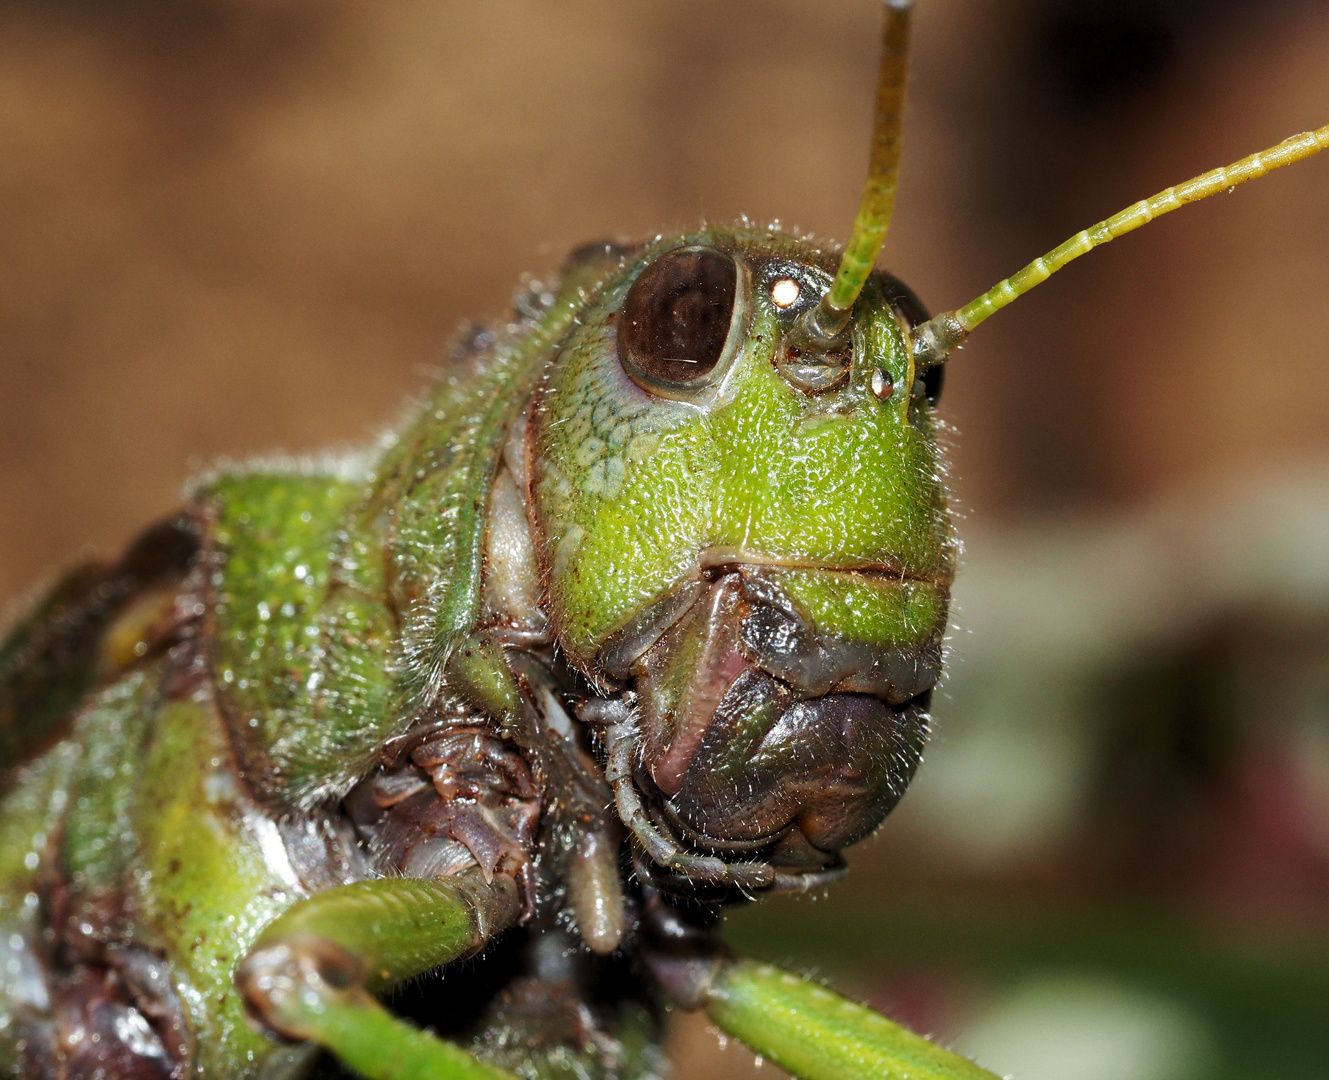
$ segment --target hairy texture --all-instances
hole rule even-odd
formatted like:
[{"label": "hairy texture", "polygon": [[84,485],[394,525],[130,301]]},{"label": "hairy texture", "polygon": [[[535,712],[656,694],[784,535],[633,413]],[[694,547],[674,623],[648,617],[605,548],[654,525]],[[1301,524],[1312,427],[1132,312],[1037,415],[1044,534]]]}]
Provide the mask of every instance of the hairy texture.
[{"label": "hairy texture", "polygon": [[[778,234],[714,229],[631,249],[597,243],[575,254],[557,288],[531,286],[505,326],[468,333],[433,393],[398,435],[356,459],[219,471],[198,484],[187,512],[112,566],[72,578],[0,647],[0,734],[27,756],[0,805],[0,939],[6,944],[3,1019],[28,1047],[110,1075],[281,1076],[306,1064],[306,1052],[273,1044],[272,1032],[311,1036],[351,1054],[363,1034],[406,1031],[368,995],[474,949],[514,921],[529,938],[526,968],[497,984],[479,1053],[504,1062],[518,1054],[604,1078],[653,1073],[652,1022],[640,1009],[602,1010],[596,999],[658,936],[663,891],[706,906],[754,888],[816,889],[843,870],[839,849],[869,833],[897,800],[918,762],[954,560],[927,387],[912,380],[899,283],[871,278],[836,379],[807,380],[784,342],[798,311],[773,304],[771,282],[794,274],[810,299],[828,282],[834,255]],[[664,388],[618,354],[618,308],[643,269],[680,244],[711,251],[673,259],[669,287],[705,300],[715,283],[693,271],[724,266],[724,319],[644,329],[652,340],[698,346],[707,372]],[[443,909],[475,915],[461,953],[428,940]],[[577,935],[593,963],[580,975],[553,962]],[[280,989],[298,975],[336,1019]],[[673,319],[675,304],[645,304],[641,320]],[[423,1059],[458,1054],[411,1034]]]}]

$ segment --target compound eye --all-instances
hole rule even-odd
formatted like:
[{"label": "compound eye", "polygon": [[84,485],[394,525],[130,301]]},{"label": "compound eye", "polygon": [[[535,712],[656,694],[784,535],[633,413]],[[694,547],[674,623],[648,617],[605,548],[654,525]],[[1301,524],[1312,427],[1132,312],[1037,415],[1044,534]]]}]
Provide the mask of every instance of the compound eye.
[{"label": "compound eye", "polygon": [[694,388],[705,383],[724,354],[735,313],[739,271],[733,257],[709,247],[685,247],[666,252],[643,270],[627,294],[618,324],[618,350],[623,367],[640,386],[651,391]]}]

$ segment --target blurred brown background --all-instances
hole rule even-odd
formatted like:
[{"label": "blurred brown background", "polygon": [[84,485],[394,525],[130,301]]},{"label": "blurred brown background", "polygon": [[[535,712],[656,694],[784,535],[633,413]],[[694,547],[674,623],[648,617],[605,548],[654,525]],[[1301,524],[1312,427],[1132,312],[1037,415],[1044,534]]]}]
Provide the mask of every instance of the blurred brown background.
[{"label": "blurred brown background", "polygon": [[[865,167],[878,21],[872,0],[455,2],[436,0],[12,0],[0,7],[0,607],[86,551],[110,552],[177,502],[188,475],[221,459],[340,448],[373,439],[426,383],[461,321],[500,316],[522,273],[550,274],[575,242],[750,215],[841,238],[848,232]],[[1072,267],[984,327],[951,366],[944,403],[967,556],[951,688],[939,703],[941,736],[896,827],[866,847],[829,920],[807,905],[735,928],[778,956],[782,945],[921,1029],[963,1034],[994,1062],[1033,1060],[1004,1044],[1044,999],[1102,1016],[1170,1017],[1168,1001],[1190,1002],[1215,1039],[1258,986],[1278,1023],[1329,989],[1296,966],[1232,967],[1209,940],[1181,948],[1194,911],[1257,880],[1258,912],[1297,908],[1300,928],[1329,925],[1329,737],[1329,626],[1329,598],[1326,538],[1329,488],[1329,154],[1163,220]],[[894,228],[882,258],[935,309],[960,303],[1073,232],[1155,190],[1329,120],[1329,2],[1310,0],[919,0],[904,169]],[[1187,1076],[1325,1075],[1329,1050],[1304,1034],[1329,1023],[1304,1012],[1277,1069],[1261,1071],[1259,1051],[1199,1049],[1181,1020],[1169,1030],[1183,1065],[1097,1073],[1068,1066],[1075,1049],[1052,1047],[1053,1075],[1154,1080]],[[1283,757],[1320,761],[1318,840],[1305,839],[1309,811],[1268,809],[1289,773],[1256,769],[1275,729]],[[1024,788],[989,792],[959,765],[994,747],[1037,746]],[[1164,998],[1115,998],[1099,984],[1020,983],[1042,960],[1096,972],[1110,953],[1117,975]],[[682,1076],[749,1067],[700,1038],[688,1044]],[[1168,918],[1122,929],[1125,896],[1168,897]],[[997,836],[993,807],[1035,806]],[[1289,474],[1302,478],[1278,502],[1251,501]],[[1024,902],[1060,897],[1050,924]],[[1164,972],[1162,940],[1187,955]],[[1191,706],[1221,683],[1223,707]],[[839,922],[841,944],[807,930]]]}]

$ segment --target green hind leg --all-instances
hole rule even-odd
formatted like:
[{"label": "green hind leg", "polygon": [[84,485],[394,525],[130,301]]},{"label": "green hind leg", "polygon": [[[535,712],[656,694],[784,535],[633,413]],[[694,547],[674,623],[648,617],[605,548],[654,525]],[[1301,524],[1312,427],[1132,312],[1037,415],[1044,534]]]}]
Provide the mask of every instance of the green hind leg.
[{"label": "green hind leg", "polygon": [[802,1080],[999,1080],[992,1073],[863,1007],[804,978],[752,960],[721,960],[703,995],[708,1015],[717,1026]]},{"label": "green hind leg", "polygon": [[519,908],[514,884],[501,874],[488,885],[474,872],[446,880],[378,879],[333,888],[294,905],[266,928],[237,969],[236,982],[254,1016],[281,1037],[318,1043],[369,1080],[512,1080],[511,1075],[482,1063],[463,1050],[395,1018],[373,996],[397,983],[474,952],[515,918]]},{"label": "green hind leg", "polygon": [[716,1026],[801,1080],[1000,1080],[994,1074],[809,979],[754,960],[735,958],[706,925],[697,921],[659,894],[649,895],[643,909],[643,961],[663,998],[680,1009],[704,1009]]}]

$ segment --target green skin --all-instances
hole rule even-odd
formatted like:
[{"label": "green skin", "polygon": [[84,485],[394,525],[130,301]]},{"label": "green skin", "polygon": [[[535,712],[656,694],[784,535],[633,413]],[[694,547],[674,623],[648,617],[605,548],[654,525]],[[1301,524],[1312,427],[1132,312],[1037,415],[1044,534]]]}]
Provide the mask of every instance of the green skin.
[{"label": "green skin", "polygon": [[[909,358],[895,314],[874,287],[859,300],[853,367],[846,386],[831,394],[808,397],[779,376],[774,362],[781,338],[777,308],[766,293],[754,289],[750,327],[713,399],[679,404],[651,397],[625,375],[615,356],[612,319],[632,282],[630,277],[608,285],[569,337],[542,396],[536,474],[537,503],[550,557],[549,587],[563,646],[579,661],[590,662],[604,638],[634,612],[696,574],[699,551],[731,548],[738,562],[769,560],[803,568],[890,568],[932,583],[931,603],[942,595],[953,574],[953,555],[930,409],[909,407]],[[836,612],[834,579],[801,574],[798,590],[831,631],[853,636],[865,631],[901,642],[922,629],[904,617],[897,595],[866,596]],[[788,240],[708,233],[681,239],[768,257],[810,254]],[[879,402],[868,387],[874,370],[889,371],[897,392]],[[677,238],[648,251],[646,259],[680,243]]]},{"label": "green skin", "polygon": [[[370,995],[473,951],[517,913],[513,898],[471,872],[437,882],[387,877],[340,885],[292,869],[275,821],[336,821],[340,799],[431,701],[460,701],[503,734],[519,710],[521,690],[496,639],[483,628],[486,514],[504,442],[530,401],[530,481],[547,616],[561,650],[591,678],[601,644],[643,608],[699,574],[707,552],[778,567],[780,588],[821,631],[853,641],[923,645],[941,632],[954,556],[930,408],[913,387],[905,330],[877,281],[855,307],[853,366],[843,388],[811,397],[779,375],[780,313],[764,290],[745,284],[746,321],[717,385],[693,403],[652,397],[627,378],[616,357],[612,323],[636,274],[665,249],[702,243],[740,254],[749,268],[778,257],[828,280],[835,256],[783,235],[715,230],[653,243],[626,256],[600,251],[570,266],[555,294],[444,378],[414,420],[376,461],[330,470],[242,470],[205,479],[192,496],[206,556],[175,591],[193,605],[195,645],[206,666],[183,683],[165,647],[116,652],[133,605],[111,612],[88,647],[33,680],[23,647],[59,623],[58,605],[37,610],[0,648],[0,778],[0,942],[25,941],[27,962],[40,955],[52,881],[63,882],[78,912],[109,898],[118,915],[97,933],[164,959],[187,1024],[185,1055],[197,1076],[284,1076],[309,1061],[308,1038],[370,1077],[495,1077],[519,1062],[478,1045],[490,1065],[393,1017]],[[988,1074],[810,983],[743,962],[720,960],[699,1000],[721,1026],[801,1076],[981,1077]],[[36,1010],[28,983],[0,972],[0,1067],[17,1068],[17,1040]],[[237,969],[248,955],[251,970],[272,975],[259,998],[237,992]],[[896,390],[882,401],[871,390],[873,371],[887,371]],[[562,1075],[553,1056],[522,1069],[530,1076]],[[638,1051],[624,1075],[649,1069],[649,1052]],[[845,573],[864,568],[895,571],[897,577]],[[69,686],[87,687],[69,706]]]}]

